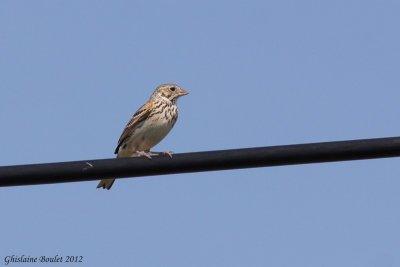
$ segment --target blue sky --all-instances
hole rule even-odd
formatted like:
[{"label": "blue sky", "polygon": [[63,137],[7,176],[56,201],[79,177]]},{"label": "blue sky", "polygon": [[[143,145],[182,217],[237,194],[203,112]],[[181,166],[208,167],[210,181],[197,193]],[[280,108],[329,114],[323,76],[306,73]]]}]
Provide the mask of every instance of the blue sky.
[{"label": "blue sky", "polygon": [[[156,149],[183,152],[389,136],[399,135],[400,63],[400,38],[398,32],[400,3],[394,0],[298,1],[291,0],[249,1],[5,1],[0,2],[0,78],[1,165],[107,158],[111,157],[121,131],[133,112],[144,102],[158,83],[175,82],[190,90],[190,95],[180,100],[180,118],[172,132]],[[86,266],[392,266],[400,266],[400,211],[400,164],[397,158],[392,159],[187,174],[118,180],[110,192],[96,190],[96,182],[0,188],[1,227],[0,258],[10,255],[82,255]]]}]

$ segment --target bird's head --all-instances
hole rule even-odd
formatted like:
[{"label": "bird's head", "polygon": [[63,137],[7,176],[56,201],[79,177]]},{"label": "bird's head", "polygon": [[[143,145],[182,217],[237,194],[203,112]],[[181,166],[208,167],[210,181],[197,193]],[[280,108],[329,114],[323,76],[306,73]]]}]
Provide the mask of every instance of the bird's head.
[{"label": "bird's head", "polygon": [[175,104],[178,98],[182,96],[189,94],[186,90],[175,84],[162,84],[157,87],[152,95],[152,97],[159,97],[168,99],[170,101]]}]

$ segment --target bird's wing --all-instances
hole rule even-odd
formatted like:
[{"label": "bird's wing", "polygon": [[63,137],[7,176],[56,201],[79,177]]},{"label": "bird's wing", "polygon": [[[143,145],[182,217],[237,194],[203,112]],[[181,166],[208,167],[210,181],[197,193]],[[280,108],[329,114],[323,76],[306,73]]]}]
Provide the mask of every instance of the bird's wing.
[{"label": "bird's wing", "polygon": [[147,119],[151,112],[153,108],[154,104],[155,103],[151,100],[147,102],[140,108],[138,110],[132,117],[125,127],[119,139],[118,144],[114,152],[116,154],[118,154],[119,149],[122,144],[133,134],[137,127],[142,122]]}]

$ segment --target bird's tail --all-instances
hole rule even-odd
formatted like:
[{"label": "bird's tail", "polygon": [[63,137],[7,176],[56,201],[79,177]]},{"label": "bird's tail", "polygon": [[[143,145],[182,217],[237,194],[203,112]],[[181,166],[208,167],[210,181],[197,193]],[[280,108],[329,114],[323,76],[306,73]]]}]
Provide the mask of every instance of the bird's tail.
[{"label": "bird's tail", "polygon": [[97,186],[97,188],[101,188],[109,190],[112,186],[115,180],[116,179],[102,179]]}]

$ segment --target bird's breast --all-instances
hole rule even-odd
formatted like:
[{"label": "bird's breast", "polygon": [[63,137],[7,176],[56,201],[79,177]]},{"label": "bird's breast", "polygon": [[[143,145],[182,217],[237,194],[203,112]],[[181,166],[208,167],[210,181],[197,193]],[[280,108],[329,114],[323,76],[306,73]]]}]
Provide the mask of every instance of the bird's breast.
[{"label": "bird's breast", "polygon": [[178,113],[176,106],[166,106],[164,107],[160,107],[158,111],[156,110],[150,114],[148,118],[144,122],[138,129],[136,129],[129,142],[131,147],[135,150],[149,150],[161,141],[170,131],[174,125],[177,119]]}]

